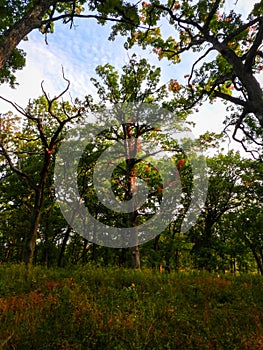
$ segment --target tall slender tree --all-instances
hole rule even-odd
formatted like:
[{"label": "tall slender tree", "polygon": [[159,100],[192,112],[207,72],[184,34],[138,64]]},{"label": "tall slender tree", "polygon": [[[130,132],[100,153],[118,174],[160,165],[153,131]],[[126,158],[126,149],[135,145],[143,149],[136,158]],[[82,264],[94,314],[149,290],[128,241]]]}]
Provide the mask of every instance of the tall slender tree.
[{"label": "tall slender tree", "polygon": [[[27,130],[22,133],[17,133],[15,136],[19,139],[14,142],[20,142],[20,149],[12,147],[13,140],[4,133],[1,134],[0,147],[1,156],[4,158],[10,170],[18,175],[23,179],[27,181],[34,193],[34,203],[30,228],[25,239],[24,263],[28,264],[32,264],[38,231],[45,192],[46,183],[52,169],[52,164],[57,147],[63,138],[63,134],[68,126],[75,120],[79,119],[82,112],[82,108],[72,107],[67,103],[58,103],[59,99],[69,90],[70,82],[66,79],[67,85],[66,89],[55,97],[50,99],[42,86],[44,96],[31,103],[24,109],[12,102],[7,100],[27,122]],[[33,174],[23,169],[19,156],[19,152],[29,152],[30,143],[35,148],[32,153],[39,153],[35,160],[39,163]],[[38,144],[35,143],[38,139]]]}]

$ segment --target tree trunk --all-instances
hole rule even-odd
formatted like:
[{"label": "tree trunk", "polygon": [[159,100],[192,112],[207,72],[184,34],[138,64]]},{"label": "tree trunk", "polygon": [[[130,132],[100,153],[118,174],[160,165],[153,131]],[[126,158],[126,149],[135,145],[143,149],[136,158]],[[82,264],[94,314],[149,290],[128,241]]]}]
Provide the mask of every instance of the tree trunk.
[{"label": "tree trunk", "polygon": [[8,242],[8,246],[7,251],[5,257],[6,260],[8,260],[11,254],[11,251],[13,246],[12,242]]},{"label": "tree trunk", "polygon": [[119,259],[119,266],[121,266],[125,267],[126,263],[126,250],[125,248],[121,248]]},{"label": "tree trunk", "polygon": [[72,231],[72,227],[70,226],[68,226],[63,239],[59,255],[58,262],[58,267],[62,267],[63,265],[63,261],[64,255],[66,248],[68,240],[70,236],[70,232]]},{"label": "tree trunk", "polygon": [[[123,124],[123,128],[124,134],[126,140],[125,147],[126,161],[127,181],[127,185],[126,200],[131,200],[136,192],[137,188],[136,187],[136,177],[135,160],[138,149],[137,150],[138,142],[138,138],[133,143],[132,138],[133,138],[132,133],[132,127],[130,123],[126,123],[128,124]],[[129,205],[128,226],[134,228],[134,235],[135,235],[134,239],[135,245],[131,248],[132,254],[132,269],[140,269],[140,256],[138,240],[138,231],[136,227],[137,223],[136,224],[138,213],[135,205],[130,203]],[[136,133],[138,136],[138,129]]]},{"label": "tree trunk", "polygon": [[259,270],[261,275],[263,275],[263,261],[261,259],[260,255],[257,254],[255,247],[254,248],[252,244],[251,246],[251,249],[257,264],[258,270]]},{"label": "tree trunk", "polygon": [[240,80],[243,85],[247,91],[248,96],[248,100],[245,104],[245,108],[246,108],[248,112],[254,113],[260,124],[263,128],[263,93],[260,84],[254,76],[250,70],[248,71],[245,64],[242,61],[240,57],[239,57],[228,47],[226,43],[221,43],[216,39],[213,38],[211,42],[216,50],[221,53],[224,58],[231,64],[236,75]]},{"label": "tree trunk", "polygon": [[96,247],[97,247],[95,243],[93,243],[92,246],[92,258],[91,258],[93,262],[97,263],[95,262],[97,262],[96,257]]},{"label": "tree trunk", "polygon": [[29,11],[21,18],[21,20],[16,23],[7,30],[4,34],[1,39],[0,46],[0,69],[2,69],[4,65],[11,55],[13,51],[18,45],[32,30],[40,27],[42,22],[42,18],[50,7],[50,6],[54,5],[59,1],[55,0],[38,0],[35,5],[31,7]]},{"label": "tree trunk", "polygon": [[83,246],[82,259],[82,263],[85,264],[87,263],[87,253],[89,249],[88,242],[88,240],[84,238],[83,241],[84,241]]},{"label": "tree trunk", "polygon": [[[68,240],[70,236],[70,232],[72,231],[72,227],[69,225],[67,228],[67,229],[64,236],[60,252],[58,260],[58,267],[62,267],[63,265],[63,259],[67,244]],[[79,201],[79,205],[73,212],[70,221],[70,222],[72,226],[74,222],[78,213],[79,207],[81,203],[81,198]]]},{"label": "tree trunk", "polygon": [[43,188],[39,188],[35,195],[36,195],[31,224],[29,235],[27,236],[25,244],[24,261],[26,265],[31,265],[33,261],[33,259],[35,248],[37,236],[38,228],[40,220],[41,214],[41,208],[43,200],[43,193],[44,189]]},{"label": "tree trunk", "polygon": [[140,254],[138,240],[138,230],[136,226],[136,220],[137,216],[136,212],[132,212],[134,213],[130,213],[130,221],[131,227],[135,228],[134,229],[135,241],[135,246],[131,248],[132,252],[132,268],[135,269],[140,269]]},{"label": "tree trunk", "polygon": [[33,261],[34,254],[36,243],[38,228],[40,222],[42,205],[43,203],[45,186],[49,171],[51,160],[51,153],[46,150],[45,155],[44,163],[41,171],[39,184],[35,187],[35,200],[29,235],[26,238],[25,246],[24,261],[26,265],[31,265]]},{"label": "tree trunk", "polygon": [[243,236],[248,245],[251,250],[257,264],[258,270],[259,270],[261,275],[263,275],[263,259],[261,259],[262,255],[261,254],[262,253],[261,250],[259,255],[256,250],[256,249],[252,242],[250,240],[246,235],[244,232]]},{"label": "tree trunk", "polygon": [[139,246],[137,245],[134,247],[132,247],[132,268],[135,269],[140,269],[141,265],[140,267],[140,257]]}]

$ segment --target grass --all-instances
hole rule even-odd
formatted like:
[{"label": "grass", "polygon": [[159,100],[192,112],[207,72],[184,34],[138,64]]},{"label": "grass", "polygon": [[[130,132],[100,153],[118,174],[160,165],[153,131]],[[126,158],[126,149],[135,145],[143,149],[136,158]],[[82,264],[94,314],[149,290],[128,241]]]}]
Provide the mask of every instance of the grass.
[{"label": "grass", "polygon": [[139,350],[154,349],[158,350],[167,349],[196,349],[200,350],[213,349],[231,350],[238,349],[263,350],[263,279],[259,276],[249,275],[236,277],[227,275],[219,278],[215,275],[200,273],[181,273],[161,274],[151,271],[139,271],[85,267],[70,269],[47,269],[40,267],[35,267],[28,270],[22,265],[0,267],[0,350],[12,349],[27,350],[32,349],[69,350],[88,349],[117,350],[134,349]]}]

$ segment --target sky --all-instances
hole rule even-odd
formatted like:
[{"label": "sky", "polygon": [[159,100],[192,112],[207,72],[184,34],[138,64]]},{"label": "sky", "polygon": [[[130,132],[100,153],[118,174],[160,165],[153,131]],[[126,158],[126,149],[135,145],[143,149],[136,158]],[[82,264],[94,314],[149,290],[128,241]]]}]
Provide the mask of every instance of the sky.
[{"label": "sky", "polygon": [[[76,26],[71,30],[60,22],[55,24],[55,33],[48,36],[48,46],[45,42],[44,36],[36,30],[29,35],[29,40],[23,42],[19,45],[27,54],[26,68],[16,74],[19,85],[13,90],[7,84],[0,85],[0,95],[13,101],[25,108],[28,102],[42,94],[40,84],[44,80],[44,87],[51,97],[57,95],[65,86],[62,76],[62,65],[66,76],[71,82],[70,93],[73,98],[77,97],[82,98],[86,95],[95,93],[95,89],[90,81],[90,77],[96,77],[95,68],[99,65],[110,64],[119,69],[126,63],[134,52],[145,58],[151,63],[162,68],[162,83],[168,83],[172,78],[183,82],[183,75],[190,73],[192,59],[187,53],[179,65],[172,65],[166,60],[159,61],[149,48],[145,50],[136,47],[129,51],[125,50],[123,46],[125,39],[119,36],[112,42],[108,41],[111,25],[99,26],[94,19],[76,20]],[[190,119],[195,122],[196,126],[193,130],[194,134],[198,135],[207,131],[221,132],[223,128],[223,121],[226,115],[225,106],[221,101],[212,105],[207,103],[200,108],[198,113],[194,112]],[[250,0],[226,0],[226,7],[227,11],[237,1],[235,8],[246,16],[246,15],[256,1]],[[0,113],[4,113],[11,109],[9,105],[0,100]],[[234,149],[239,149],[237,144]]]}]

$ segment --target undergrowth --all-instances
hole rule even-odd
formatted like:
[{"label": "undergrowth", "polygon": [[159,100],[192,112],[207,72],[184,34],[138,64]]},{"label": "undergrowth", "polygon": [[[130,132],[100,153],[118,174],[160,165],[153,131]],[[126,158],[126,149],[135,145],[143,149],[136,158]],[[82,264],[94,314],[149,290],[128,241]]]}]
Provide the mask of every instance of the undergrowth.
[{"label": "undergrowth", "polygon": [[240,349],[263,350],[263,280],[261,276],[249,275],[234,276],[230,275],[220,276],[202,273],[178,273],[162,274],[152,271],[139,271],[110,268],[81,267],[69,269],[46,269],[42,267],[33,267],[29,269],[22,265],[0,266],[0,349],[39,350],[63,350],[97,349],[105,350],[188,349],[216,349],[229,350]]}]

